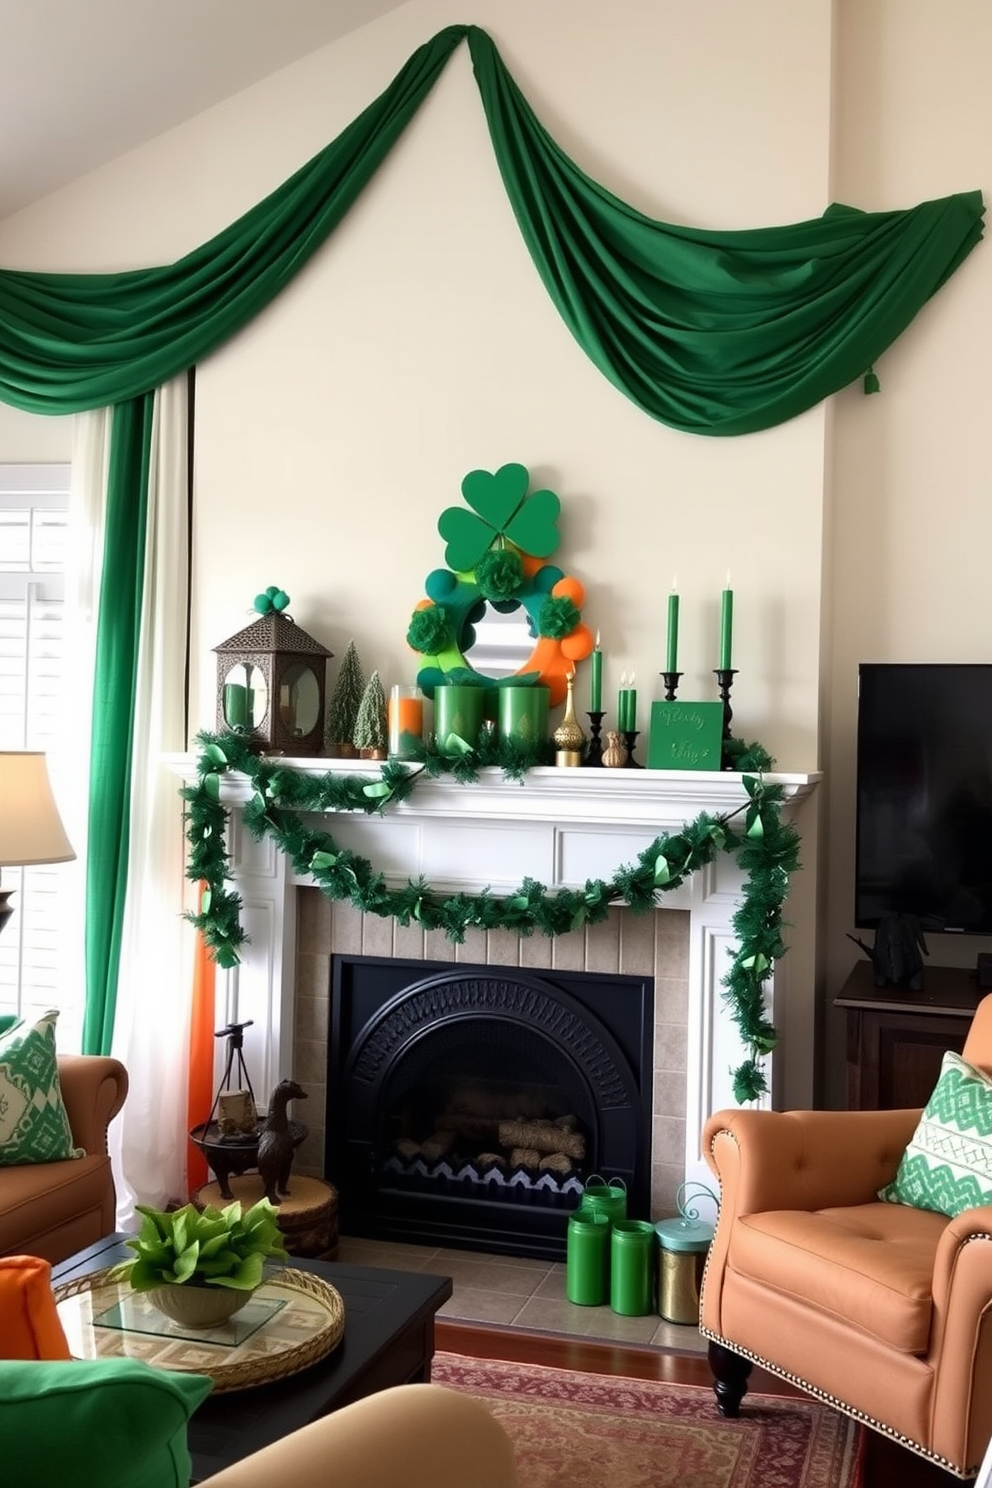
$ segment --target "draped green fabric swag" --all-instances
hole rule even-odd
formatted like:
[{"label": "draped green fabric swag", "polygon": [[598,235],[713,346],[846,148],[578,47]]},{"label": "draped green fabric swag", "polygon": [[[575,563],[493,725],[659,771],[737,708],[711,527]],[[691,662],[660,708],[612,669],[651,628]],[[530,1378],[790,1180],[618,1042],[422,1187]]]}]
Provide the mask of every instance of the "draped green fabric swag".
[{"label": "draped green fabric swag", "polygon": [[106,542],[113,559],[113,584],[103,584],[97,624],[97,706],[94,713],[90,840],[115,844],[115,867],[90,854],[86,922],[113,926],[90,934],[87,943],[88,996],[97,1002],[87,1021],[86,1046],[92,1053],[108,1045],[127,856],[129,718],[133,709],[136,611],[144,562],[144,491],[139,431],[151,416],[143,398],[215,350],[264,309],[317,251],[376,172],[463,40],[468,46],[499,170],[520,229],[543,282],[575,339],[606,377],[649,415],[681,431],[732,436],[766,428],[795,416],[865,372],[980,240],[984,207],[979,192],[958,194],[900,211],[869,213],[834,205],[815,221],[744,231],[705,231],[650,219],[583,173],[541,126],[484,30],[451,25],[415,51],[390,84],[341,134],[272,193],[214,238],[170,265],[100,275],[0,270],[0,400],[35,414],[63,414],[114,405]]},{"label": "draped green fabric swag", "polygon": [[517,220],[544,283],[580,345],[611,381],[653,417],[687,432],[728,435],[761,429],[789,419],[865,372],[980,239],[983,209],[980,192],[959,194],[902,211],[867,213],[836,205],[812,222],[740,231],[705,231],[651,220],[584,174],[543,129],[504,66],[490,37],[477,27],[452,26],[417,50],[385,91],[323,151],[226,230],[172,265],[111,274],[0,273],[0,398],[28,411],[60,413],[107,405],[152,389],[214,350],[265,307],[317,250],[373,175],[463,39],[468,43],[497,161]]}]

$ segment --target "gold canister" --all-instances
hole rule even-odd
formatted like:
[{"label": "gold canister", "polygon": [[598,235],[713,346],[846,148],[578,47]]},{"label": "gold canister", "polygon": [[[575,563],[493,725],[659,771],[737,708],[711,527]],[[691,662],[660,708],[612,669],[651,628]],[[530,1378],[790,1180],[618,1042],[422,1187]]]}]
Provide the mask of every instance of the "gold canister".
[{"label": "gold canister", "polygon": [[674,1219],[660,1222],[655,1227],[659,1245],[658,1268],[658,1312],[667,1321],[682,1324],[698,1324],[702,1278],[707,1254],[713,1235],[713,1226],[691,1219]]}]

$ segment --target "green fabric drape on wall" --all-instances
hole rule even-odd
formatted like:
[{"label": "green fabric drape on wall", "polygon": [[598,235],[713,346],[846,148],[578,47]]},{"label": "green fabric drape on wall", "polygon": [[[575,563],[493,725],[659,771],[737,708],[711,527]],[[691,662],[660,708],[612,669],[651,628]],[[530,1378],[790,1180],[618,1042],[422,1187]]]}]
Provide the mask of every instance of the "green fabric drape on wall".
[{"label": "green fabric drape on wall", "polygon": [[60,413],[114,403],[159,385],[214,350],[265,306],[309,259],[359,194],[432,87],[453,50],[467,39],[497,161],[514,211],[545,285],[580,345],[611,381],[652,416],[679,429],[702,434],[741,434],[789,419],[864,373],[981,238],[983,207],[980,192],[963,193],[901,211],[869,213],[834,205],[820,219],[772,228],[717,232],[674,226],[641,215],[583,173],[548,136],[507,72],[491,39],[477,27],[453,26],[418,49],[386,90],[322,152],[229,228],[173,265],[101,276],[0,271],[0,398],[30,411]]},{"label": "green fabric drape on wall", "polygon": [[651,220],[584,174],[543,130],[484,30],[452,25],[418,48],[387,88],[334,141],[234,224],[172,265],[117,273],[77,274],[0,270],[0,400],[34,413],[62,414],[115,404],[104,574],[98,620],[87,904],[87,1049],[110,1047],[127,857],[130,737],[144,549],[151,391],[219,347],[271,301],[322,244],[381,164],[460,43],[467,40],[498,166],[528,249],[564,320],[584,351],[617,387],[654,418],[690,433],[727,436],[763,429],[797,415],[865,371],[981,239],[983,204],[979,192],[959,194],[901,211],[871,214],[836,205],[812,222],[743,231],[709,232]]},{"label": "green fabric drape on wall", "polygon": [[709,231],[655,222],[586,177],[547,134],[498,58],[482,67],[473,46],[478,80],[498,165],[522,233],[546,288],[576,340],[607,378],[652,417],[686,432],[713,435],[744,435],[791,419],[866,372],[982,237],[983,206],[980,192],[956,195],[905,210],[869,214],[835,203],[818,219],[765,229]]},{"label": "green fabric drape on wall", "polygon": [[106,524],[97,632],[92,727],[85,928],[86,1000],[82,1044],[83,1053],[110,1053],[113,1032],[129,853],[129,812],[136,673],[140,633],[154,395],[149,393],[113,408],[106,503]]}]

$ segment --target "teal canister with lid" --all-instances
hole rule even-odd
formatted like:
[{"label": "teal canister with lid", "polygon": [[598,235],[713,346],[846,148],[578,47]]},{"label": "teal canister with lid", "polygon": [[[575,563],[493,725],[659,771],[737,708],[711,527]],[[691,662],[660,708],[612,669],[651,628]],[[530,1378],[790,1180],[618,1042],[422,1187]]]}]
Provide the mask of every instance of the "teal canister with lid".
[{"label": "teal canister with lid", "polygon": [[707,1254],[714,1234],[713,1226],[696,1218],[682,1217],[658,1222],[655,1227],[658,1240],[658,1312],[668,1321],[680,1324],[698,1324],[702,1278]]}]

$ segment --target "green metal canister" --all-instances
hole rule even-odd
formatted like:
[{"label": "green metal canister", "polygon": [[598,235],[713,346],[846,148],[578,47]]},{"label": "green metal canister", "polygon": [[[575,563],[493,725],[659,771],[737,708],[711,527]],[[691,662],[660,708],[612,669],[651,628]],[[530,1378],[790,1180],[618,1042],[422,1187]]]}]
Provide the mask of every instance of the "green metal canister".
[{"label": "green metal canister", "polygon": [[625,1182],[616,1176],[607,1182],[602,1176],[595,1174],[590,1176],[584,1185],[578,1213],[603,1213],[612,1224],[627,1217],[627,1191]]},{"label": "green metal canister", "polygon": [[653,1312],[655,1227],[648,1221],[623,1219],[613,1224],[611,1238],[610,1273],[610,1303],[612,1310],[622,1315],[637,1316]]},{"label": "green metal canister", "polygon": [[611,1226],[606,1214],[578,1211],[570,1217],[567,1230],[566,1249],[566,1296],[569,1301],[582,1305],[601,1305],[607,1302],[609,1294],[609,1246]]}]

